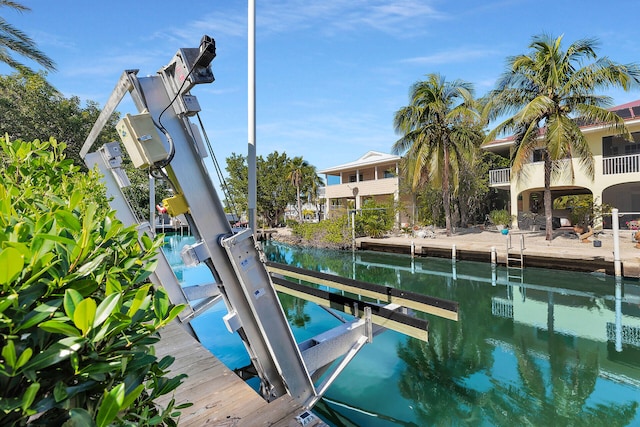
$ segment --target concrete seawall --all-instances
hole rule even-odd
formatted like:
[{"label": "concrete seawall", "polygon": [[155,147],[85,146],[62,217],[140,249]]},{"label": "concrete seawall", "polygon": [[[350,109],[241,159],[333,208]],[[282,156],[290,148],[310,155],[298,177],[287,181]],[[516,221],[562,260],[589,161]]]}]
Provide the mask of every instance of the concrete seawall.
[{"label": "concrete seawall", "polygon": [[[519,255],[522,248],[524,267],[537,267],[587,272],[599,271],[614,275],[614,256],[612,231],[608,230],[599,235],[600,246],[593,246],[594,237],[583,243],[572,233],[557,233],[551,241],[545,240],[544,232],[512,232],[506,236],[496,232],[467,229],[458,231],[449,237],[443,230],[436,230],[434,238],[424,238],[407,235],[388,237],[377,239],[365,237],[356,239],[357,249],[396,253],[419,256],[451,258],[455,247],[455,259],[485,262],[491,262],[493,249],[495,251],[496,263],[504,265],[508,255]],[[640,279],[640,249],[636,248],[632,238],[632,232],[625,230],[620,232],[620,259],[622,267],[622,275],[626,278]],[[509,238],[511,242],[511,249],[507,250]]]}]

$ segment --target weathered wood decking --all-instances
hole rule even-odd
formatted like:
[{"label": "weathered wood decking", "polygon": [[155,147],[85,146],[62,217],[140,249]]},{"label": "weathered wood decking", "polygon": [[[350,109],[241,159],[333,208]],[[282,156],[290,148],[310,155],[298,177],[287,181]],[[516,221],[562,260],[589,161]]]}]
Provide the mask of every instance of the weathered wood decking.
[{"label": "weathered wood decking", "polygon": [[[176,358],[171,367],[170,377],[185,372],[188,376],[175,393],[176,405],[190,401],[194,405],[181,411],[179,426],[239,426],[243,427],[264,426],[291,427],[302,425],[294,418],[304,412],[301,406],[288,395],[268,403],[256,392],[192,337],[176,322],[172,323],[161,331],[161,340],[156,346],[156,353],[159,358],[169,354]],[[322,421],[318,420],[305,426],[327,426]],[[171,396],[159,403],[167,403]]]}]

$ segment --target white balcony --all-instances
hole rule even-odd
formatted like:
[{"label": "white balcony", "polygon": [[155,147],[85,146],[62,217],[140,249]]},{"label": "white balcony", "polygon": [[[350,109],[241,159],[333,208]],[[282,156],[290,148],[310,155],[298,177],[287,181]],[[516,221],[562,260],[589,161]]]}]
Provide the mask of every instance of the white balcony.
[{"label": "white balcony", "polygon": [[635,173],[640,172],[640,154],[634,154],[632,155],[619,156],[603,158],[603,174],[606,175],[630,173]]},{"label": "white balcony", "polygon": [[510,184],[510,172],[511,172],[510,168],[505,168],[503,169],[490,170],[489,173],[490,186],[504,186]]},{"label": "white balcony", "polygon": [[[609,176],[623,174],[640,173],[640,154],[627,155],[602,158],[602,175],[607,175]],[[551,185],[578,185],[588,187],[592,179],[585,175],[578,164],[576,159],[573,159],[574,164],[574,168],[576,175],[574,180],[568,173],[555,178]],[[536,162],[525,165],[526,172],[526,176],[531,177],[522,189],[542,185],[543,169],[543,162]],[[509,168],[489,170],[489,184],[493,187],[506,187],[510,185],[511,176]],[[596,169],[596,174],[599,173]]]},{"label": "white balcony", "polygon": [[342,184],[329,185],[325,187],[326,195],[327,199],[336,198],[352,197],[355,195],[364,196],[368,196],[390,194],[394,194],[398,189],[398,184],[399,182],[397,177],[396,177],[373,180],[367,180]]}]

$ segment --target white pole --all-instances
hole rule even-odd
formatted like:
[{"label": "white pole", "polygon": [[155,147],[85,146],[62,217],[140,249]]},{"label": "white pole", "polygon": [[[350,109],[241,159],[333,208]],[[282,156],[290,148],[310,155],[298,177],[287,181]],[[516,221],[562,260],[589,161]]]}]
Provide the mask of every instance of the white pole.
[{"label": "white pole", "polygon": [[493,246],[491,248],[491,265],[494,266],[495,266],[497,262],[497,257],[496,248],[497,247]]},{"label": "white pole", "polygon": [[247,158],[248,168],[248,225],[252,228],[255,237],[257,230],[256,208],[257,204],[257,184],[256,161],[256,89],[255,60],[256,56],[255,51],[255,0],[248,0],[248,154]]},{"label": "white pole", "polygon": [[351,221],[352,233],[352,250],[355,254],[356,245],[355,228],[355,211],[356,210],[352,211]]},{"label": "white pole", "polygon": [[614,279],[616,280],[615,287],[615,349],[618,353],[622,351],[622,309],[621,311],[622,303],[622,278],[618,276]]},{"label": "white pole", "polygon": [[415,245],[414,241],[411,241],[411,257],[414,258],[415,254]]},{"label": "white pole", "polygon": [[456,245],[454,245],[456,244],[452,245],[452,249],[451,256],[453,261],[457,260],[456,259]]},{"label": "white pole", "polygon": [[154,234],[156,232],[155,223],[155,213],[156,209],[155,200],[155,178],[149,174],[149,209],[150,207],[149,216],[149,220],[151,228]]},{"label": "white pole", "polygon": [[619,210],[616,208],[612,208],[612,224],[613,234],[614,256],[614,273],[615,277],[621,277],[621,263],[620,254],[619,231],[619,219],[618,214]]}]

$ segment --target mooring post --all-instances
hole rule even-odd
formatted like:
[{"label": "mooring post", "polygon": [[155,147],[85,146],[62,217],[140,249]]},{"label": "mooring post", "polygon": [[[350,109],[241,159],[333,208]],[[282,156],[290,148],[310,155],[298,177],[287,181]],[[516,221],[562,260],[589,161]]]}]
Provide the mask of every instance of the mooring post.
[{"label": "mooring post", "polygon": [[622,280],[620,276],[615,277],[615,348],[616,352],[622,352]]},{"label": "mooring post", "polygon": [[497,247],[493,246],[491,248],[491,265],[494,266],[497,264],[497,257],[496,248]]},{"label": "mooring post", "polygon": [[615,277],[621,277],[621,265],[620,254],[619,231],[619,220],[618,213],[620,211],[616,208],[612,208],[612,224],[613,234],[614,256],[614,273]]},{"label": "mooring post", "polygon": [[414,258],[415,254],[415,245],[414,241],[411,241],[411,257]]},{"label": "mooring post", "polygon": [[452,249],[451,256],[453,261],[457,260],[456,259],[456,245],[454,244],[452,245]]}]

